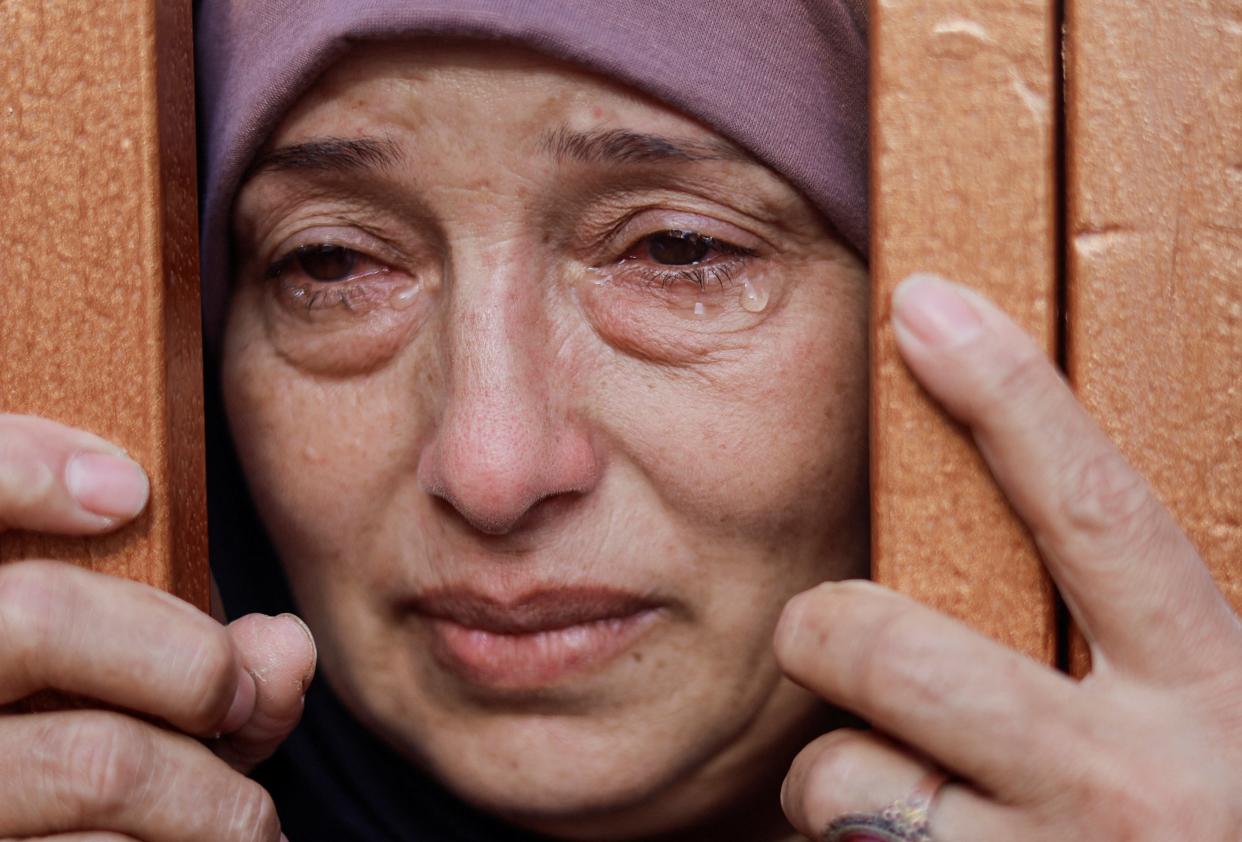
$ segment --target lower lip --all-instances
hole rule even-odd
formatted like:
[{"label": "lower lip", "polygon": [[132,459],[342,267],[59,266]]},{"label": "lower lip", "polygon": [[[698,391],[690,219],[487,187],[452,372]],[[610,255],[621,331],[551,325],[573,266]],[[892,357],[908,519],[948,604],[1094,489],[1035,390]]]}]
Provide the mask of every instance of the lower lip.
[{"label": "lower lip", "polygon": [[552,630],[520,634],[501,634],[466,627],[447,620],[435,619],[430,622],[435,638],[434,651],[439,661],[452,672],[470,683],[490,688],[514,690],[539,688],[555,684],[566,677],[598,669],[633,646],[656,621],[659,611],[647,610],[632,615],[589,622]]}]

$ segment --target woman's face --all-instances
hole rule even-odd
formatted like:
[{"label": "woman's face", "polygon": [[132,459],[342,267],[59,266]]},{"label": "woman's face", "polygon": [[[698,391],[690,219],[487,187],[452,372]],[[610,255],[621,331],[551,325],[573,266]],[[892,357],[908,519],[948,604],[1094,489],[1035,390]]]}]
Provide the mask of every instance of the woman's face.
[{"label": "woman's face", "polygon": [[316,633],[325,677],[364,723],[472,802],[549,833],[607,839],[685,826],[766,790],[822,714],[813,698],[781,677],[770,650],[772,628],[786,599],[818,581],[865,574],[865,273],[792,187],[705,127],[613,83],[513,48],[419,45],[362,49],[323,78],[278,127],[239,195],[234,213],[235,285],[223,356],[226,402],[239,454],[302,611]]}]

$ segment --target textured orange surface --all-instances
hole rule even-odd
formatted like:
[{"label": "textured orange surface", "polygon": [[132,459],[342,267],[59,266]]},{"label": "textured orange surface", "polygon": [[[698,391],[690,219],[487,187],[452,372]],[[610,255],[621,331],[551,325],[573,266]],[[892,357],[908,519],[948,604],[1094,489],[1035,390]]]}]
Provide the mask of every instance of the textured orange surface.
[{"label": "textured orange surface", "polygon": [[1055,345],[1056,257],[1056,27],[1052,0],[930,0],[918,3],[872,0],[872,276],[874,287],[872,382],[873,573],[876,579],[970,622],[992,636],[1047,662],[1055,659],[1056,637],[1053,591],[1024,528],[1017,523],[967,439],[921,393],[898,358],[891,332],[888,304],[892,288],[911,271],[931,271],[971,285],[998,302],[1052,351]]},{"label": "textured orange surface", "polygon": [[106,3],[6,0],[0,7],[0,232],[0,411],[39,414],[91,430],[124,446],[152,475],[151,507],[135,523],[112,536],[87,541],[12,534],[0,535],[0,559],[52,557],[153,583],[205,607],[208,600],[196,228],[190,0],[111,0]]},{"label": "textured orange surface", "polygon": [[[1068,372],[1082,399],[1127,455],[1146,474],[1202,552],[1228,595],[1242,609],[1242,3],[1184,0],[1174,4],[1131,0],[1072,0],[1067,4],[1068,324]],[[1085,668],[1081,644],[1074,646],[1076,671]]]}]

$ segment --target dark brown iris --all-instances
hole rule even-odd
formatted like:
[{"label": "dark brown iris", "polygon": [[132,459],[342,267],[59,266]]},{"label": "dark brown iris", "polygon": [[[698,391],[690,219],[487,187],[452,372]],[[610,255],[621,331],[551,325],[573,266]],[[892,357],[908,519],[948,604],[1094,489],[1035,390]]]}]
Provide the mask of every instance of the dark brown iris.
[{"label": "dark brown iris", "polygon": [[649,255],[654,262],[669,265],[687,265],[700,262],[706,257],[712,246],[711,239],[691,231],[664,231],[647,237]]},{"label": "dark brown iris", "polygon": [[298,265],[307,276],[317,281],[324,282],[340,281],[349,277],[354,270],[358,260],[358,253],[350,249],[328,244],[307,246],[297,250]]}]

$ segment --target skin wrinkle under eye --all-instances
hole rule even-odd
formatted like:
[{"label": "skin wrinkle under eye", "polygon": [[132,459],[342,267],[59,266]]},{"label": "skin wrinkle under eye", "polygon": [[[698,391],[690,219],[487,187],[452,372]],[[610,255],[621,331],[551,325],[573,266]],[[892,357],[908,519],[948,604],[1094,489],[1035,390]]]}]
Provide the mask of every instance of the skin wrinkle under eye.
[{"label": "skin wrinkle under eye", "polygon": [[[746,343],[742,335],[758,324],[758,313],[767,307],[752,309],[739,302],[735,272],[746,272],[744,265],[751,257],[749,250],[733,248],[726,256],[726,262],[682,268],[621,262],[614,268],[615,280],[639,291],[642,300],[624,304],[624,297],[604,308],[594,308],[600,326],[612,326],[600,335],[620,351],[651,363],[706,377],[694,366],[718,366],[736,362]],[[307,353],[294,350],[298,341],[286,339],[278,343],[289,362],[332,377],[348,376],[351,370],[367,375],[386,363],[404,344],[400,336],[410,336],[413,322],[385,305],[396,293],[390,288],[383,292],[372,292],[369,285],[397,286],[386,274],[376,273],[370,277],[340,282],[285,286],[277,292],[298,321],[316,329],[302,344],[307,347],[319,344],[327,355],[322,362],[308,363]],[[341,346],[332,338],[338,335],[368,337],[359,347],[372,349],[367,353],[342,355],[332,350]],[[653,307],[677,314],[675,323],[658,328],[646,315],[635,322],[635,305],[647,312]],[[697,298],[707,302],[712,314],[702,323],[690,323],[706,318],[694,315],[694,301],[686,297],[689,290],[697,290]],[[653,325],[640,335],[634,333],[634,326],[645,322]],[[320,312],[331,318],[328,322],[317,316]],[[355,357],[366,362],[349,363]],[[415,309],[414,317],[426,311]]]},{"label": "skin wrinkle under eye", "polygon": [[[755,254],[751,250],[728,245],[723,260],[685,268],[617,261],[614,280],[645,291],[643,299],[594,309],[597,334],[616,349],[635,358],[712,384],[719,381],[707,371],[736,364],[748,341],[744,335],[762,321],[757,315],[767,309],[768,296],[765,290],[760,307],[747,306],[745,300],[754,297],[746,266]],[[291,284],[275,291],[295,316],[293,323],[286,317],[268,321],[282,334],[277,343],[289,363],[332,379],[369,374],[386,365],[408,341],[426,314],[426,305],[410,306],[427,297],[418,292],[398,309],[384,305],[397,295],[396,284],[381,276],[331,284]],[[676,318],[663,327],[643,314],[663,310]],[[306,322],[292,335],[277,326],[283,321],[291,325]],[[342,340],[354,343],[355,350],[340,354]],[[687,220],[680,212],[672,217],[681,228]],[[635,325],[648,324],[642,333],[635,333]],[[624,255],[633,250],[629,245],[617,251]],[[411,308],[408,316],[396,311]],[[374,291],[377,282],[383,289]]]},{"label": "skin wrinkle under eye", "polygon": [[[714,285],[722,290],[731,284],[735,270],[752,255],[751,249],[734,246],[721,238],[721,244],[730,259],[686,269],[663,269],[653,265],[644,272],[626,271],[628,277],[644,277],[648,285],[666,289],[679,284],[696,285],[704,289]],[[670,201],[678,195],[662,188],[654,197],[628,186],[622,191],[613,190],[598,198],[591,190],[583,197],[589,208],[582,215],[587,217],[600,212],[612,214],[623,212],[626,206],[637,201],[646,204]],[[299,296],[299,302],[309,310],[320,308],[325,304],[350,305],[351,297],[335,292]],[[311,192],[317,202],[331,204],[334,195],[328,185],[337,183],[334,176],[329,182],[322,182],[320,171],[316,169],[303,173],[311,178]],[[364,179],[349,179],[350,188],[343,199],[349,204],[357,206],[350,216],[355,219],[366,215],[374,203],[369,200],[360,201],[352,197],[360,180],[365,185]],[[680,170],[686,165],[681,155],[675,155],[665,161],[664,183],[686,177]],[[297,187],[283,182],[277,189],[288,204],[296,206]],[[391,196],[393,191],[377,187],[365,186],[364,192],[372,195]],[[610,232],[624,226],[627,217],[607,222],[606,230]],[[683,208],[688,198],[693,204],[704,200],[697,196],[683,196],[678,202]],[[391,212],[382,206],[375,209],[382,216]],[[565,226],[570,230],[580,230],[578,225]],[[724,208],[712,200],[713,209]],[[770,231],[765,237],[772,239],[775,235]],[[379,179],[383,172],[377,172],[372,175]],[[590,224],[588,229],[598,226],[597,222]],[[341,245],[350,245],[348,240]]]},{"label": "skin wrinkle under eye", "polygon": [[[623,257],[614,260],[607,282],[634,284],[650,290],[651,305],[669,307],[675,311],[704,305],[687,303],[684,287],[697,290],[696,300],[709,301],[713,312],[719,309],[720,296],[734,288],[737,274],[746,271],[745,265],[753,255],[753,251],[705,237],[703,241],[720,254],[684,267],[657,262],[649,256],[645,259],[638,255],[642,247],[629,246],[622,249]],[[371,268],[339,281],[291,280],[284,274],[297,264],[298,250],[313,247],[302,246],[280,258],[265,274],[280,284],[276,294],[291,306],[305,312],[308,319],[313,311],[338,307],[349,312],[342,317],[363,317],[386,304],[402,291],[395,278],[390,277],[391,270],[361,256]],[[376,292],[377,284],[385,287],[385,292]],[[748,278],[745,282],[747,291],[752,289]],[[642,242],[657,235],[642,237]]]}]

